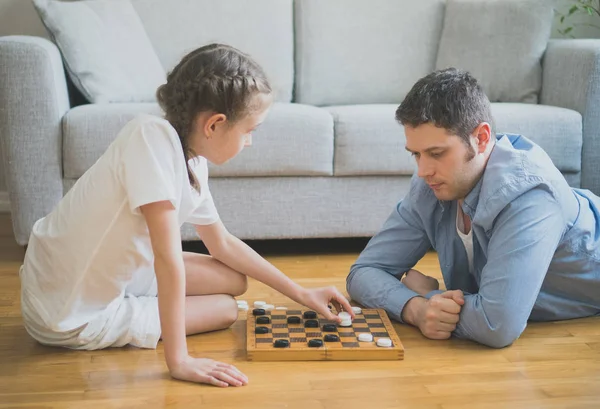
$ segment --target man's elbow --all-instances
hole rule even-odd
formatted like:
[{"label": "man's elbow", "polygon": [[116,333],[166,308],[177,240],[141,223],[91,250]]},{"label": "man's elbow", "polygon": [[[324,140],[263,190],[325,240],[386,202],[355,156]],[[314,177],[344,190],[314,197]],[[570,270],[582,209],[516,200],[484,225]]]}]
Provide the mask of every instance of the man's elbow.
[{"label": "man's elbow", "polygon": [[361,296],[357,293],[357,289],[361,288],[362,286],[360,282],[363,275],[361,270],[365,267],[357,264],[351,266],[349,273],[346,278],[346,289],[351,299],[357,300]]},{"label": "man's elbow", "polygon": [[499,349],[507,347],[513,344],[518,337],[507,336],[502,334],[495,334],[491,336],[483,343],[489,347]]},{"label": "man's elbow", "polygon": [[489,328],[483,336],[478,341],[483,344],[489,347],[499,349],[507,347],[511,345],[519,338],[523,330],[514,325],[501,325],[495,329]]},{"label": "man's elbow", "polygon": [[346,289],[351,298],[352,297],[351,290],[351,283],[355,275],[356,271],[355,266],[353,265],[350,270],[346,278]]}]

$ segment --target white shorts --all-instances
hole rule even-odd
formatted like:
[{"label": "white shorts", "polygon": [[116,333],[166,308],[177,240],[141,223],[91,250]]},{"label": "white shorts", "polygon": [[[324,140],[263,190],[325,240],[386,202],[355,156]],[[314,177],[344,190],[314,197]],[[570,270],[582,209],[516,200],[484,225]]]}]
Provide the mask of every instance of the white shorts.
[{"label": "white shorts", "polygon": [[66,332],[59,332],[48,329],[44,324],[30,300],[33,295],[23,288],[21,298],[22,312],[25,328],[32,337],[42,344],[53,346],[59,346],[74,349],[92,350],[131,345],[136,347],[153,349],[157,346],[161,333],[157,294],[157,286],[155,274],[148,274],[143,277],[135,278],[127,287],[125,297],[110,305],[105,312],[82,327]]}]

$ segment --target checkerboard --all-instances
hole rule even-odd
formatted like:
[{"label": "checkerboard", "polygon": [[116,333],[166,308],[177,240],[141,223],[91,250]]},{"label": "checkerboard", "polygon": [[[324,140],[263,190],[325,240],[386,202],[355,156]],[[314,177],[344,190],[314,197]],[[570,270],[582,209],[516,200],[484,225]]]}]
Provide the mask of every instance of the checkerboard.
[{"label": "checkerboard", "polygon": [[[247,323],[247,357],[251,361],[319,360],[401,360],[404,356],[404,349],[400,339],[384,310],[376,309],[363,309],[361,313],[356,315],[351,327],[343,327],[335,324],[335,332],[323,332],[323,325],[336,323],[318,315],[316,319],[319,324],[319,328],[306,328],[304,324],[307,319],[303,318],[305,310],[297,309],[266,311],[264,316],[269,317],[271,323],[265,324],[256,324],[258,316],[254,316],[252,310],[248,310]],[[339,342],[323,342],[323,347],[309,347],[308,342],[312,339],[324,339],[327,334],[338,335]],[[392,342],[392,347],[378,347],[375,342],[380,338],[390,338]],[[373,337],[373,342],[360,342],[357,337],[361,333],[371,333]],[[276,348],[273,343],[279,339],[289,340],[289,346],[284,348]],[[292,324],[287,322],[288,317],[300,317],[300,324]],[[255,334],[256,327],[266,327],[269,331],[264,334]]]}]

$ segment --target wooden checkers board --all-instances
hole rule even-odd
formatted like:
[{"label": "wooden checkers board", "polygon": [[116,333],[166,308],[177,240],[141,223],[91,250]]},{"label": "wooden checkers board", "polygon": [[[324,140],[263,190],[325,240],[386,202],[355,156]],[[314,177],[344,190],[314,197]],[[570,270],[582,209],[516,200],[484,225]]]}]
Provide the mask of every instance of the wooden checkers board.
[{"label": "wooden checkers board", "polygon": [[[306,328],[304,324],[307,319],[303,318],[304,310],[297,309],[265,311],[265,315],[253,316],[253,310],[249,308],[247,319],[247,359],[251,361],[306,361],[329,360],[402,360],[404,356],[404,348],[384,309],[363,309],[361,314],[356,314],[351,327],[342,327],[318,315],[316,319],[319,323],[318,327]],[[323,347],[309,347],[308,343],[312,339],[324,339],[327,334],[338,335],[339,341],[335,342],[323,342]],[[391,347],[380,347],[375,342],[380,338],[389,338],[393,342]],[[373,342],[360,342],[357,337],[361,333],[371,333],[373,337]],[[280,339],[289,340],[289,346],[282,348],[275,347],[274,342]],[[322,327],[326,324],[334,324],[335,332],[325,332]],[[271,323],[259,324],[255,321],[260,317],[269,317]],[[268,328],[268,332],[263,334],[255,334],[256,326]],[[288,323],[288,317],[300,317],[300,323],[296,324]]]}]

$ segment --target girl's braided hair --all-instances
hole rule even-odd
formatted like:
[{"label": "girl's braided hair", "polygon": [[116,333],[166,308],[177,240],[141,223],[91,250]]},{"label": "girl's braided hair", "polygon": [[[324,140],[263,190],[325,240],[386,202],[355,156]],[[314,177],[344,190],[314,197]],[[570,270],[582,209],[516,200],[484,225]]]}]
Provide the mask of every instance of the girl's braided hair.
[{"label": "girl's braided hair", "polygon": [[188,162],[196,155],[189,145],[189,137],[195,118],[202,112],[213,112],[223,114],[227,117],[228,123],[232,124],[252,112],[254,96],[260,93],[268,94],[272,92],[267,76],[261,67],[249,56],[231,46],[220,44],[211,44],[199,48],[187,54],[167,76],[167,82],[157,89],[157,101],[165,113],[165,117],[178,133],[184,153],[190,182],[194,188],[200,189]]}]

